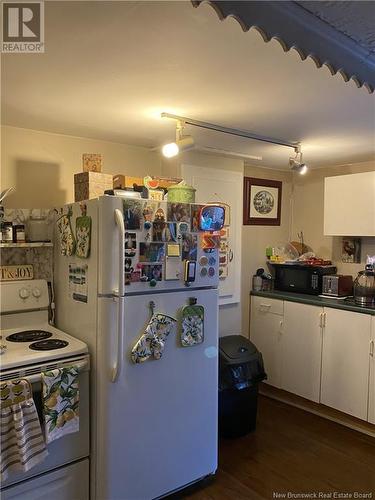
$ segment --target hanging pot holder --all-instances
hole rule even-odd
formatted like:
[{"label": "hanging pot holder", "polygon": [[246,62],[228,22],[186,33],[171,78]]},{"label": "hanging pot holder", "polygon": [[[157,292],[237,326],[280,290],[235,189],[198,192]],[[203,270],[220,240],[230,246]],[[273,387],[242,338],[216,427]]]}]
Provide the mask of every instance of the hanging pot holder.
[{"label": "hanging pot holder", "polygon": [[91,235],[91,217],[86,215],[86,207],[82,208],[82,216],[76,218],[76,255],[81,258],[88,258],[90,253]]},{"label": "hanging pot holder", "polygon": [[183,347],[188,347],[202,343],[204,340],[204,306],[192,304],[187,306],[183,307],[182,311],[181,324],[181,343]]},{"label": "hanging pot holder", "polygon": [[70,256],[74,255],[76,246],[76,242],[74,236],[71,226],[71,221],[72,211],[70,207],[67,214],[60,217],[58,222],[58,226],[60,241],[60,247],[61,255],[66,256]]},{"label": "hanging pot holder", "polygon": [[134,363],[142,363],[152,356],[156,359],[160,359],[162,357],[166,340],[169,334],[174,331],[177,323],[176,319],[162,313],[153,313],[151,318],[144,332],[133,348],[131,354],[131,358]]}]

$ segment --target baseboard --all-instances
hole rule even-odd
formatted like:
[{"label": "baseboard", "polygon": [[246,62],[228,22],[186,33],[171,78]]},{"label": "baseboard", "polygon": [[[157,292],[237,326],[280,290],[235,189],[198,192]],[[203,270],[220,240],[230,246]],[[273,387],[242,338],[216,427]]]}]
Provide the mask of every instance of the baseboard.
[{"label": "baseboard", "polygon": [[259,387],[259,393],[263,395],[282,402],[317,415],[340,424],[357,431],[368,435],[375,438],[375,425],[369,423],[362,420],[321,404],[313,402],[301,397],[283,390],[274,387],[264,383],[261,383]]}]

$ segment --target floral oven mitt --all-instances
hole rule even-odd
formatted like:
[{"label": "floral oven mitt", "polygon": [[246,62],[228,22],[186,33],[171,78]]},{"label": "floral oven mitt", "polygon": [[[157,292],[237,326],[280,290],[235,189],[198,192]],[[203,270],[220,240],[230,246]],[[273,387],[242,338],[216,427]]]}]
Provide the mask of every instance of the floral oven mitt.
[{"label": "floral oven mitt", "polygon": [[133,348],[131,354],[131,358],[134,363],[142,363],[152,356],[156,359],[160,359],[163,354],[166,339],[171,332],[175,330],[177,321],[174,318],[161,313],[154,313],[144,332]]},{"label": "floral oven mitt", "polygon": [[58,223],[58,227],[60,239],[61,255],[70,256],[74,255],[76,244],[71,225],[70,219],[70,215],[63,215],[60,219]]}]

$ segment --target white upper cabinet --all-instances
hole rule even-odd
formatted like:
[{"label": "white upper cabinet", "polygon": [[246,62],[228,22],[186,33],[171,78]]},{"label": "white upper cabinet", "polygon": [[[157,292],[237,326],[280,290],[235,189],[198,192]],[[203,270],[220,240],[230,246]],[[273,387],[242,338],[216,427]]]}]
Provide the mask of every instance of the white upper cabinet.
[{"label": "white upper cabinet", "polygon": [[325,178],[324,209],[324,234],[335,236],[375,236],[375,171],[369,172],[339,176],[329,177]]}]

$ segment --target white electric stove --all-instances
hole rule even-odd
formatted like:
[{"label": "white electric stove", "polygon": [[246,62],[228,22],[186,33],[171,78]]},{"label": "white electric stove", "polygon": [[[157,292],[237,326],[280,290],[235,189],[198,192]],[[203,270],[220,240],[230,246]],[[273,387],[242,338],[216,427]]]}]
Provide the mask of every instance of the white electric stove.
[{"label": "white electric stove", "polygon": [[4,381],[22,378],[28,379],[32,386],[33,396],[40,420],[43,426],[43,404],[41,378],[41,372],[72,365],[79,368],[80,418],[79,431],[56,440],[48,445],[48,456],[43,462],[25,473],[12,472],[7,480],[1,484],[1,499],[22,500],[26,499],[48,500],[53,497],[82,500],[88,500],[89,472],[89,356],[86,344],[49,324],[48,318],[50,301],[47,282],[43,280],[24,281],[0,283],[1,306],[0,355],[0,381]]},{"label": "white electric stove", "polygon": [[48,316],[49,296],[47,282],[42,280],[32,280],[28,281],[1,283],[1,337],[0,341],[1,347],[0,368],[1,372],[18,367],[22,367],[32,364],[48,362],[49,365],[53,361],[88,353],[86,344],[79,340],[54,327],[48,323]]}]

